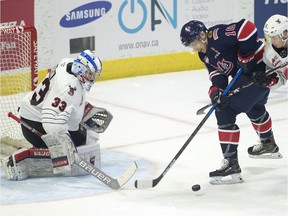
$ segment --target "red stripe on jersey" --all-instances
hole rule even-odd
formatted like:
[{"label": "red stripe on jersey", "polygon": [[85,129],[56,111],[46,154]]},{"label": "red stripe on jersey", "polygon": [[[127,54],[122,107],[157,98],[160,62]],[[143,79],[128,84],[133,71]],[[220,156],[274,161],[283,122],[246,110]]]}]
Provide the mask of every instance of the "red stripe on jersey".
[{"label": "red stripe on jersey", "polygon": [[213,77],[220,74],[217,70],[213,71],[209,74],[209,80],[212,80]]},{"label": "red stripe on jersey", "polygon": [[240,132],[239,128],[238,130],[224,130],[218,129],[218,134],[220,143],[231,143],[238,144],[240,135]]},{"label": "red stripe on jersey", "polygon": [[240,28],[238,34],[238,40],[241,41],[245,41],[251,37],[257,30],[255,24],[254,24],[250,21],[249,20],[245,20],[241,27]]},{"label": "red stripe on jersey", "polygon": [[263,61],[263,57],[265,45],[265,43],[262,43],[262,44],[255,53],[255,57],[254,57],[257,63],[261,63],[259,62]]},{"label": "red stripe on jersey", "polygon": [[259,133],[265,133],[269,131],[270,129],[271,131],[272,126],[272,122],[270,116],[269,117],[265,122],[263,122],[258,124],[253,122],[252,123],[253,126],[255,130]]}]

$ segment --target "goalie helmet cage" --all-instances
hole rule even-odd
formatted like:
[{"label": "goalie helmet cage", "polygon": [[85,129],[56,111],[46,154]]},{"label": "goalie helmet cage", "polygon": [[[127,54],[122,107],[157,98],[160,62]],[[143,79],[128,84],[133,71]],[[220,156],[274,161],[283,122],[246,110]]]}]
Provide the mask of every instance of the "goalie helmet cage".
[{"label": "goalie helmet cage", "polygon": [[23,97],[30,91],[35,89],[38,83],[38,65],[37,42],[37,32],[35,26],[14,26],[12,27],[0,27],[0,34],[1,38],[0,43],[1,52],[0,65],[0,97],[1,103],[0,110],[1,120],[0,125],[1,147],[1,153],[5,155],[4,143],[9,145],[15,146],[16,148],[25,146],[25,141],[20,128],[19,124],[7,117],[9,111],[16,113]]}]

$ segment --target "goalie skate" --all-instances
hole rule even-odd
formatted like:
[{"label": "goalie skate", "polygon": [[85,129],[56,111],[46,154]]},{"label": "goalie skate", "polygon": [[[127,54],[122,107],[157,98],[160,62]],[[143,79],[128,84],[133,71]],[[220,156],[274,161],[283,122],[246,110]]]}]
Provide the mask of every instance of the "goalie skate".
[{"label": "goalie skate", "polygon": [[210,183],[215,185],[226,184],[232,184],[241,183],[244,181],[240,173],[241,173],[241,169],[238,163],[238,160],[236,159],[223,159],[221,168],[215,171],[209,173],[210,181]]}]

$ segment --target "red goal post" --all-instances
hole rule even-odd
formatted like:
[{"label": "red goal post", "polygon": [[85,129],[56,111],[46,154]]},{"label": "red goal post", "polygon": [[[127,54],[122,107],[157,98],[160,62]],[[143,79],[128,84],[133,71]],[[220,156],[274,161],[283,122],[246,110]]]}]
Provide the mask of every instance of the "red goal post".
[{"label": "red goal post", "polygon": [[10,111],[16,114],[22,99],[26,94],[37,86],[38,82],[38,69],[37,32],[35,26],[15,26],[11,27],[0,27],[0,38],[1,36],[0,45],[1,52],[0,65],[0,97],[1,103],[0,112],[1,118],[0,125],[1,147],[1,153],[5,154],[7,143],[9,148],[12,146],[18,147],[22,146],[25,141],[20,128],[19,124],[7,117],[7,115]]}]

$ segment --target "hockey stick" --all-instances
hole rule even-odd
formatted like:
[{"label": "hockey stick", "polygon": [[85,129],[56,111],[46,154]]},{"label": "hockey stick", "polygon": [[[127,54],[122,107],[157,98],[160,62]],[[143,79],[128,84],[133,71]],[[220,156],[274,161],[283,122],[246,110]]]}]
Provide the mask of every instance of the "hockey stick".
[{"label": "hockey stick", "polygon": [[[202,127],[207,120],[218,105],[218,103],[215,103],[206,115],[193,132],[172,160],[158,178],[151,180],[136,180],[135,183],[135,187],[140,189],[149,188],[155,187],[167,173],[174,164],[179,157],[191,141]],[[242,72],[242,68],[240,68],[237,72],[235,76],[227,87],[223,93],[223,95],[226,95],[232,86],[241,74]]]},{"label": "hockey stick", "polygon": [[[230,94],[229,92],[229,96],[233,95],[237,93],[241,90],[250,86],[254,83],[252,81],[247,84],[242,86],[241,86],[236,89],[234,89]],[[266,75],[266,76],[270,75],[276,71],[277,70],[286,66],[287,64],[288,66],[288,62],[287,62],[285,63],[284,63],[280,65],[275,68],[271,69],[266,72],[265,71]],[[210,104],[208,104],[204,106],[198,110],[197,109],[196,115],[200,115],[205,114],[205,110],[210,107],[212,106],[211,102]]]},{"label": "hockey stick", "polygon": [[[116,190],[116,189],[120,189],[123,185],[127,183],[132,176],[134,175],[138,168],[136,162],[134,161],[130,166],[122,175],[115,179],[111,177],[101,170],[89,162],[88,162],[82,158],[75,152],[74,154],[75,158],[75,163],[81,168],[86,171],[90,174],[109,187]],[[24,121],[16,116],[11,112],[10,113],[9,111],[8,116],[16,121],[38,136],[41,137],[43,134],[34,128],[29,125]]]},{"label": "hockey stick", "polygon": [[[247,83],[249,84],[243,85],[237,88],[230,92],[229,93],[228,95],[229,97],[236,94],[241,91],[241,90],[250,86],[254,83],[252,82]],[[208,104],[198,110],[197,109],[196,115],[200,115],[205,114],[205,110],[213,105],[212,104],[211,102],[210,104]]]}]

